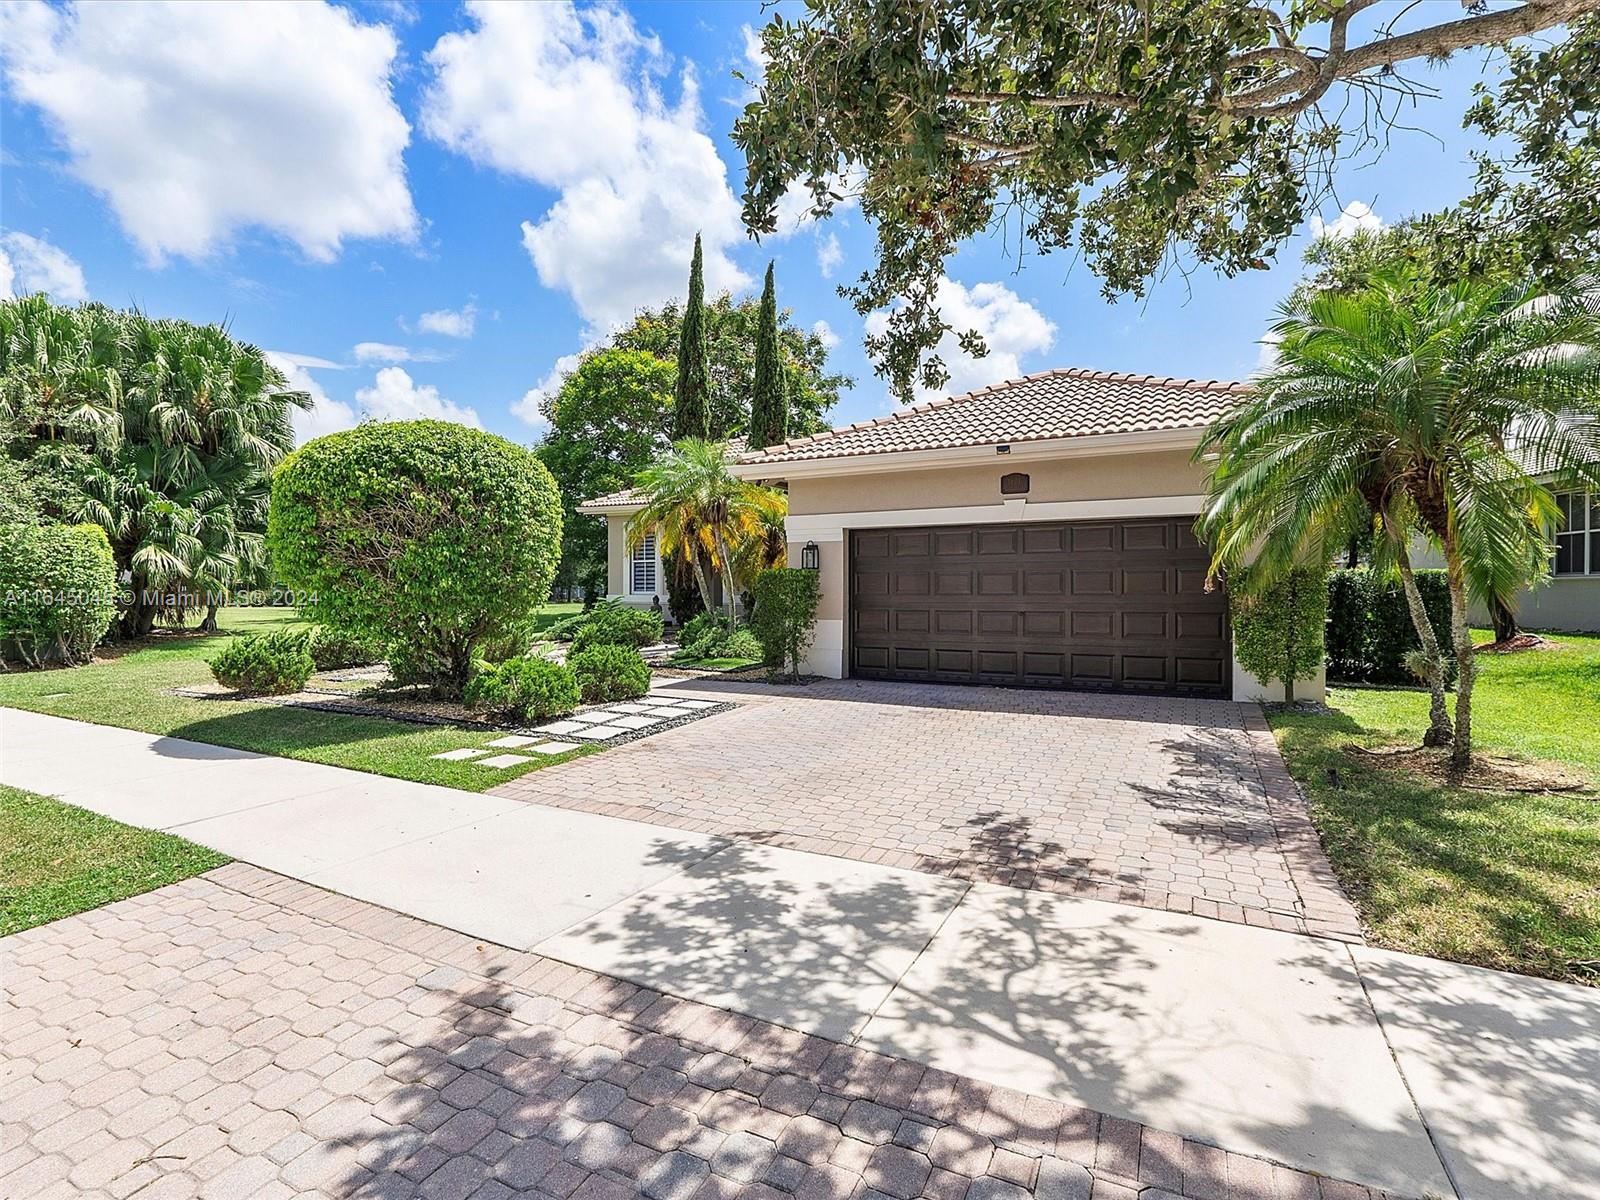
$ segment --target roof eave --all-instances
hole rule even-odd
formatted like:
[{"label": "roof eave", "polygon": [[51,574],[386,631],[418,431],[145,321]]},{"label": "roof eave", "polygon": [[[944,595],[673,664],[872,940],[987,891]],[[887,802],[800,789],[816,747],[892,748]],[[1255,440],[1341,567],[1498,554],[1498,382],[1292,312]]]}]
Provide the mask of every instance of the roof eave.
[{"label": "roof eave", "polygon": [[581,503],[576,506],[576,511],[583,515],[630,515],[639,511],[645,507],[645,503],[641,501],[610,503],[590,501]]},{"label": "roof eave", "polygon": [[[782,479],[863,474],[991,463],[1000,460],[1010,463],[1039,460],[1192,448],[1198,445],[1206,425],[1196,425],[1177,428],[981,444],[925,450],[900,450],[781,460],[758,459],[730,464],[730,472],[744,479]],[[998,448],[1009,447],[1003,454]]]}]

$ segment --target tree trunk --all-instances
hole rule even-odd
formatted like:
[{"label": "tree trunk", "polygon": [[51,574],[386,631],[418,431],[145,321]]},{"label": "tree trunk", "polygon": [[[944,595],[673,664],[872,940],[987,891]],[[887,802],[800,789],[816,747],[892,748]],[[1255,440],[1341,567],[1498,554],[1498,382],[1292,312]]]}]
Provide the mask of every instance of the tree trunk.
[{"label": "tree trunk", "polygon": [[1452,636],[1457,662],[1457,677],[1455,719],[1455,735],[1451,761],[1452,770],[1464,772],[1471,766],[1471,708],[1475,671],[1474,647],[1468,622],[1466,589],[1459,548],[1448,534],[1445,541],[1448,580],[1452,613]]},{"label": "tree trunk", "polygon": [[1430,666],[1425,680],[1430,690],[1430,722],[1423,741],[1426,746],[1450,746],[1454,736],[1448,712],[1445,690],[1446,673],[1436,634],[1428,617],[1409,559],[1409,553],[1402,540],[1396,542],[1396,552],[1404,593],[1425,660]]},{"label": "tree trunk", "polygon": [[199,631],[203,633],[218,633],[217,613],[219,605],[215,600],[208,600],[206,615],[200,624]]},{"label": "tree trunk", "polygon": [[1497,597],[1490,605],[1491,618],[1496,642],[1505,642],[1520,635],[1521,631],[1514,611]]}]

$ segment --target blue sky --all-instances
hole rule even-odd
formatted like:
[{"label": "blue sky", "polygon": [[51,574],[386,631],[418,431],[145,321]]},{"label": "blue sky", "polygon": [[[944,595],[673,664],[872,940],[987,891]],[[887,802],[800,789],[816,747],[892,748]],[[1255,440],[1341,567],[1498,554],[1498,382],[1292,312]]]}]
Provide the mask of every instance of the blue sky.
[{"label": "blue sky", "polygon": [[[7,7],[0,19],[3,71],[0,116],[0,284],[18,293],[42,288],[197,321],[226,320],[237,335],[270,350],[319,401],[303,436],[347,425],[361,416],[439,415],[473,422],[526,443],[537,439],[536,399],[574,356],[639,305],[681,293],[693,232],[705,233],[710,285],[756,286],[768,256],[776,258],[781,303],[838,339],[834,361],[858,381],[832,415],[842,423],[887,411],[887,394],[860,350],[863,320],[833,289],[870,263],[871,233],[852,211],[754,245],[737,226],[742,161],[727,133],[750,92],[731,72],[750,69],[748,29],[764,21],[759,3],[725,2],[572,9],[559,5],[366,4]],[[948,265],[951,318],[986,332],[994,352],[982,362],[953,357],[955,391],[1053,365],[1236,379],[1253,369],[1272,308],[1293,283],[1312,222],[1269,271],[1227,281],[1204,269],[1155,283],[1146,301],[1104,302],[1095,279],[1067,254],[1015,263],[995,239],[968,245]],[[1353,201],[1386,220],[1455,202],[1469,189],[1471,140],[1458,126],[1483,59],[1463,54],[1446,66],[1412,71],[1440,90],[1390,135],[1388,150],[1348,162],[1321,214],[1330,223]]]}]

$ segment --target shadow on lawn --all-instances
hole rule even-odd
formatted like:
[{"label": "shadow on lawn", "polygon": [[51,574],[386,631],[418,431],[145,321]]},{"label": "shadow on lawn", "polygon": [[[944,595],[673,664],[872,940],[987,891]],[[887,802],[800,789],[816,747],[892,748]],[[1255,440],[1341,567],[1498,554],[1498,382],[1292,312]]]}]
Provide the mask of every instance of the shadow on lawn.
[{"label": "shadow on lawn", "polygon": [[410,724],[383,717],[373,717],[283,705],[269,704],[194,721],[175,728],[156,747],[157,753],[173,757],[196,757],[192,748],[180,746],[173,738],[258,753],[276,754],[377,740],[448,727]]}]

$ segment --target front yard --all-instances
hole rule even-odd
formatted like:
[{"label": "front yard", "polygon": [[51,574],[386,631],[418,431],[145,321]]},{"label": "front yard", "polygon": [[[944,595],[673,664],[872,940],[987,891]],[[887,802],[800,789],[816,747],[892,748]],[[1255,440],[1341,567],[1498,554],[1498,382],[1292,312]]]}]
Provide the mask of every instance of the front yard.
[{"label": "front yard", "polygon": [[[272,754],[479,792],[538,768],[593,751],[588,747],[505,769],[431,758],[434,754],[466,747],[481,747],[503,734],[496,729],[417,725],[390,719],[295,708],[265,700],[212,700],[173,695],[172,689],[212,683],[207,662],[232,634],[266,633],[298,626],[298,616],[287,608],[236,608],[220,612],[221,635],[182,634],[159,637],[126,652],[112,647],[101,661],[77,668],[0,674],[0,705],[268,754]],[[580,605],[551,605],[542,616],[548,622],[578,610]]]},{"label": "front yard", "polygon": [[[1377,747],[1419,743],[1426,721],[1426,694],[1417,690],[1330,688],[1328,715],[1278,714],[1271,721],[1290,769],[1307,793],[1327,854],[1377,943],[1410,952],[1594,985],[1600,984],[1600,796],[1595,792],[1538,794],[1453,790],[1415,776],[1374,767],[1344,752],[1346,745]],[[1562,649],[1483,657],[1475,704],[1476,745],[1484,749],[1556,761],[1586,774],[1600,789],[1600,637],[1560,634]]]}]

